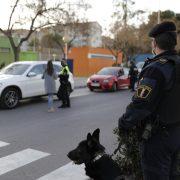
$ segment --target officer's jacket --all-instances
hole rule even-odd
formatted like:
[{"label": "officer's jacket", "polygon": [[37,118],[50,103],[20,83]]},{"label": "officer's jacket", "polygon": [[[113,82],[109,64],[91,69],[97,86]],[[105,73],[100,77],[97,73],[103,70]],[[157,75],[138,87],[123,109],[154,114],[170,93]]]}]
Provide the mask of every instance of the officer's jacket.
[{"label": "officer's jacket", "polygon": [[65,68],[64,66],[60,72],[61,76],[62,75],[70,74],[68,73],[70,72],[68,66],[66,64]]},{"label": "officer's jacket", "polygon": [[138,74],[138,70],[136,66],[135,65],[131,65],[129,72],[129,76],[132,78],[136,78]]},{"label": "officer's jacket", "polygon": [[61,86],[63,84],[67,84],[68,83],[69,73],[70,72],[68,66],[65,66],[65,68],[64,66],[60,72],[60,75],[59,75]]},{"label": "officer's jacket", "polygon": [[[145,64],[145,66],[142,71],[139,78],[139,84],[137,90],[132,99],[132,102],[128,105],[125,113],[119,120],[119,128],[123,128],[126,129],[131,128],[140,124],[148,119],[154,118],[158,118],[163,123],[167,124],[176,121],[177,119],[172,120],[171,115],[171,111],[176,114],[177,108],[180,108],[180,95],[178,95],[177,90],[180,90],[180,85],[175,86],[175,84],[180,84],[180,80],[178,83],[177,80],[178,78],[176,76],[177,72],[175,68],[176,67],[174,61],[171,59],[175,59],[180,65],[180,58],[177,56],[176,51],[167,51],[163,53],[156,56],[152,59],[148,60]],[[179,115],[175,114],[174,115],[175,118],[179,118],[180,122],[180,112]],[[176,102],[172,102],[176,100]]]}]

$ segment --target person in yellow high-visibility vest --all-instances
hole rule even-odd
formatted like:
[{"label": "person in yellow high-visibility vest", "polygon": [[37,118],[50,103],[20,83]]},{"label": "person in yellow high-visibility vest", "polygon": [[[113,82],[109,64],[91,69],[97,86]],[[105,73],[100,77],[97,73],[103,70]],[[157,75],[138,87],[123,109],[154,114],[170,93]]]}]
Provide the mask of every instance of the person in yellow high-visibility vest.
[{"label": "person in yellow high-visibility vest", "polygon": [[70,71],[68,66],[66,62],[63,60],[61,62],[62,68],[60,72],[61,75],[62,73],[62,75],[67,73],[68,75]]},{"label": "person in yellow high-visibility vest", "polygon": [[61,96],[62,100],[62,104],[63,105],[59,106],[59,108],[63,108],[70,107],[70,100],[68,90],[68,85],[69,81],[68,80],[70,71],[67,64],[63,59],[61,62],[62,67],[62,71],[61,69],[59,76],[60,80],[60,85],[59,92]]}]

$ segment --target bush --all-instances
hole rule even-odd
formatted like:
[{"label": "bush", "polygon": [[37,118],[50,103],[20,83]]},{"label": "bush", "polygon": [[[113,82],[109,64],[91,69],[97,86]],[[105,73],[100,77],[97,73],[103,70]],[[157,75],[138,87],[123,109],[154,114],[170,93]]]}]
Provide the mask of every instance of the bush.
[{"label": "bush", "polygon": [[117,153],[115,156],[115,160],[119,165],[124,175],[128,176],[132,174],[135,180],[139,180],[143,179],[142,176],[141,166],[140,161],[139,144],[138,137],[137,133],[135,129],[131,130],[129,130],[126,134],[124,131],[120,130],[117,129],[119,128],[115,128],[113,133],[117,135],[117,139],[119,146],[119,148]]},{"label": "bush", "polygon": [[0,65],[0,69],[3,69],[1,68],[5,67],[5,63],[3,61]]}]

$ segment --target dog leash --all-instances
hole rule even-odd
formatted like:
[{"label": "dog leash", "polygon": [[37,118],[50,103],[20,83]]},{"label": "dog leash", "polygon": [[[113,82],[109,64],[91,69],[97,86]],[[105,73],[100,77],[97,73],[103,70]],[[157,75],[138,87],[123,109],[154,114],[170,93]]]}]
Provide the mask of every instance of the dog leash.
[{"label": "dog leash", "polygon": [[119,143],[118,146],[110,156],[111,158],[116,155],[119,150],[121,146],[121,143]]}]

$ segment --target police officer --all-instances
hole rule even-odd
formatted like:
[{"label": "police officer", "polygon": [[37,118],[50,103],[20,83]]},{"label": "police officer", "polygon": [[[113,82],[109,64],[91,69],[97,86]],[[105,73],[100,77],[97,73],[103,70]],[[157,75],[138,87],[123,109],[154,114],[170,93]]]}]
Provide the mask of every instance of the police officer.
[{"label": "police officer", "polygon": [[131,60],[130,65],[129,75],[130,79],[130,89],[133,91],[135,91],[135,84],[137,80],[138,70],[133,60],[132,62]]},{"label": "police officer", "polygon": [[63,108],[70,107],[70,100],[69,96],[68,87],[69,82],[68,80],[69,76],[69,72],[70,72],[66,62],[63,60],[61,61],[62,69],[60,72],[59,79],[60,77],[60,91],[59,89],[61,96],[62,100],[62,104],[63,105],[59,106],[59,108]]},{"label": "police officer", "polygon": [[144,179],[145,180],[180,180],[180,106],[180,58],[175,50],[175,47],[177,43],[177,38],[176,27],[174,23],[166,21],[155,26],[149,33],[149,35],[152,39],[152,50],[155,55],[153,59],[148,60],[140,75],[139,84],[131,103],[127,107],[126,111],[119,120],[119,128],[124,131],[134,127],[139,128],[144,127],[142,135],[141,148],[141,161]]}]

